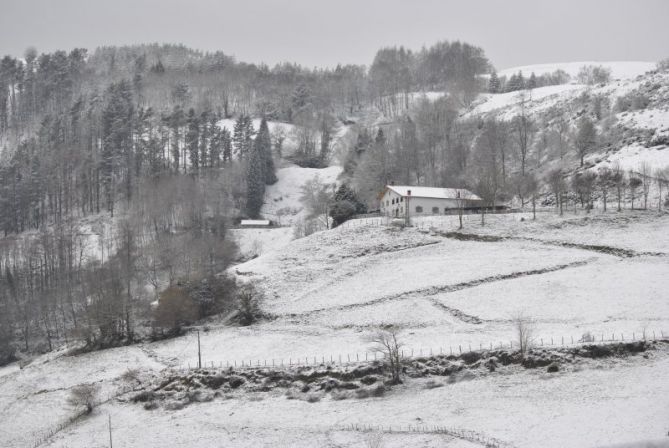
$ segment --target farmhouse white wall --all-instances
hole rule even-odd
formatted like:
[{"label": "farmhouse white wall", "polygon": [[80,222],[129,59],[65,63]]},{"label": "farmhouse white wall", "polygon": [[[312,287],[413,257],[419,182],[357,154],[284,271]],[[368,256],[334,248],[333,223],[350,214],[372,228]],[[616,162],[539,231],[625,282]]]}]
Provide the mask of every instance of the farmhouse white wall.
[{"label": "farmhouse white wall", "polygon": [[[382,197],[380,203],[380,210],[382,214],[392,217],[405,217],[407,204],[410,206],[410,216],[430,215],[443,214],[451,210],[457,209],[459,206],[458,199],[452,198],[435,198],[411,196],[412,197],[404,197],[391,189],[387,188]],[[474,200],[465,200],[464,207],[476,207],[480,205],[480,201]]]}]

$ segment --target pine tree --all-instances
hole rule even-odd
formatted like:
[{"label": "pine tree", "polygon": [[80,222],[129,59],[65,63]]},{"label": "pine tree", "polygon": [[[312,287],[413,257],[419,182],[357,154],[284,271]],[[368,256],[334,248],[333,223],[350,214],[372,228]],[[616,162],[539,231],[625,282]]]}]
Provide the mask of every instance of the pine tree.
[{"label": "pine tree", "polygon": [[[132,91],[130,86],[125,80],[110,86],[107,92],[108,101],[102,115],[102,136],[103,144],[101,166],[101,173],[107,205],[107,209],[113,217],[115,196],[115,179],[121,177],[125,179],[125,189],[126,199],[130,200],[132,192],[133,164],[134,155],[132,142],[134,109],[132,105]],[[54,122],[54,126],[60,127],[62,123],[58,120]],[[55,131],[54,135],[59,134],[63,131]]]},{"label": "pine tree", "polygon": [[210,158],[209,151],[211,136],[211,132],[209,117],[210,113],[209,111],[205,111],[201,113],[199,121],[200,125],[199,156],[199,161],[201,168],[210,167]]},{"label": "pine tree", "polygon": [[518,78],[516,74],[512,74],[506,84],[506,88],[505,91],[507,92],[511,92],[515,91],[519,89],[518,84],[519,86],[518,79]]},{"label": "pine tree", "polygon": [[236,121],[234,126],[232,140],[238,158],[241,160],[245,158],[252,146],[253,128],[251,117],[245,114],[241,114]]},{"label": "pine tree", "polygon": [[243,120],[243,135],[244,153],[248,153],[252,149],[253,145],[253,139],[255,132],[253,126],[253,122],[251,116],[247,114]]},{"label": "pine tree", "polygon": [[193,108],[191,108],[188,113],[187,122],[187,130],[185,140],[186,145],[189,155],[189,159],[192,171],[197,173],[199,169],[199,163],[200,159],[199,154],[199,121]]},{"label": "pine tree", "polygon": [[489,81],[489,85],[488,89],[490,93],[498,93],[500,92],[501,86],[500,81],[496,72],[497,71],[493,71],[490,77]]},{"label": "pine tree", "polygon": [[210,134],[208,156],[209,154],[209,167],[216,168],[220,167],[221,162],[222,142],[222,135],[223,131],[228,131],[225,129],[220,129],[217,123],[218,119],[215,113],[212,113],[209,118],[209,132]]},{"label": "pine tree", "polygon": [[330,212],[333,219],[333,225],[335,226],[339,225],[357,214],[366,213],[367,207],[359,199],[355,191],[350,188],[347,184],[342,184],[335,192]]},{"label": "pine tree", "polygon": [[265,184],[263,172],[263,164],[264,162],[261,151],[255,146],[251,152],[248,162],[246,175],[247,185],[247,190],[246,211],[249,217],[258,219],[263,202],[265,189]]},{"label": "pine tree", "polygon": [[332,137],[331,136],[330,128],[326,120],[323,120],[321,128],[320,148],[320,152],[319,157],[321,166],[326,167],[328,164],[328,162]]},{"label": "pine tree", "polygon": [[244,136],[243,125],[244,127],[243,119],[244,115],[242,113],[235,122],[233,130],[232,139],[233,146],[238,158],[241,160],[243,158],[244,140]]},{"label": "pine tree", "polygon": [[255,139],[254,146],[254,150],[260,154],[262,161],[263,177],[265,184],[269,185],[274,184],[277,180],[275,172],[275,168],[272,156],[271,147],[271,140],[267,122],[265,118],[263,118],[260,125],[260,128]]},{"label": "pine tree", "polygon": [[183,110],[180,105],[176,105],[173,110],[172,114],[168,117],[169,125],[171,132],[171,150],[175,172],[178,172],[180,167],[180,148],[179,144],[180,140],[180,130],[184,120],[184,115]]},{"label": "pine tree", "polygon": [[534,72],[532,72],[530,77],[527,83],[527,88],[529,89],[533,89],[537,87],[537,80],[536,76]]},{"label": "pine tree", "polygon": [[308,88],[304,83],[300,83],[293,92],[292,97],[292,107],[294,111],[297,111],[303,107],[310,102],[310,92]]},{"label": "pine tree", "polygon": [[220,144],[222,152],[223,163],[228,163],[232,162],[232,151],[233,147],[232,142],[232,137],[229,130],[226,128],[222,128],[220,135]]}]

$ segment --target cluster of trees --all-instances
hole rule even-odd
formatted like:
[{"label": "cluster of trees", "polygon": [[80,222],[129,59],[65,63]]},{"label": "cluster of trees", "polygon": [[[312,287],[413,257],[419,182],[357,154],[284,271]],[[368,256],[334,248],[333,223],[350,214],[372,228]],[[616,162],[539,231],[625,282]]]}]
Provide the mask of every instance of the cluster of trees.
[{"label": "cluster of trees", "polygon": [[618,164],[612,168],[602,168],[597,171],[583,171],[572,176],[570,181],[561,169],[551,170],[547,175],[545,181],[553,196],[555,204],[561,215],[570,201],[575,205],[580,204],[581,208],[592,209],[596,198],[600,199],[604,211],[606,211],[610,200],[614,202],[620,212],[628,201],[631,209],[647,209],[655,205],[649,203],[651,188],[655,183],[658,193],[657,210],[669,206],[669,197],[666,193],[669,189],[669,169],[658,169],[654,171],[648,163],[642,163],[637,170],[624,171]]},{"label": "cluster of trees", "polygon": [[571,78],[565,71],[558,69],[551,73],[547,73],[537,76],[532,72],[529,78],[525,78],[522,71],[513,74],[508,78],[505,76],[499,77],[495,71],[492,72],[488,81],[487,91],[491,93],[500,93],[517,91],[525,89],[531,89],[548,86],[555,85],[565,84],[569,82]]},{"label": "cluster of trees", "polygon": [[[563,70],[558,69],[550,73],[545,73],[538,76],[533,72],[526,79],[521,70],[507,78],[506,76],[499,77],[493,69],[488,81],[487,91],[491,93],[500,93],[517,91],[527,89],[531,89],[548,86],[566,84],[570,82],[571,76]],[[579,83],[590,85],[606,83],[610,81],[611,74],[611,70],[603,66],[585,65],[579,69],[576,79]]]},{"label": "cluster of trees", "polygon": [[234,302],[234,283],[220,275],[235,257],[235,246],[226,237],[226,215],[229,199],[225,192],[225,179],[212,175],[207,177],[169,176],[142,180],[128,212],[111,224],[102,219],[94,221],[87,232],[75,220],[69,219],[57,225],[4,242],[0,250],[0,307],[1,313],[0,361],[10,361],[17,347],[26,352],[52,349],[62,341],[83,340],[89,349],[127,343],[147,335],[147,322],[153,322],[156,331],[169,330],[181,321],[170,320],[162,311],[164,306],[155,314],[149,304],[165,289],[183,288],[193,302],[199,304],[196,312],[198,317],[230,308]]},{"label": "cluster of trees", "polygon": [[333,228],[338,226],[357,215],[367,213],[367,205],[360,200],[356,191],[344,182],[338,187],[334,184],[323,183],[318,175],[304,183],[301,192],[301,199],[307,212],[306,220],[298,224],[295,229],[295,237],[303,237],[319,230]]},{"label": "cluster of trees", "polygon": [[370,93],[375,103],[386,116],[396,116],[409,107],[411,91],[447,91],[462,104],[469,104],[484,87],[480,75],[490,72],[490,64],[481,48],[457,41],[453,42],[443,41],[415,52],[403,47],[388,47],[378,51],[369,69]]},{"label": "cluster of trees", "polygon": [[[114,213],[119,199],[129,203],[140,179],[172,173],[195,174],[237,162],[246,166],[254,157],[252,115],[299,124],[298,147],[293,159],[302,166],[322,167],[328,164],[332,147],[332,133],[337,119],[366,105],[376,104],[391,115],[400,110],[394,106],[400,93],[407,97],[412,90],[450,90],[454,99],[469,100],[481,89],[480,75],[490,68],[482,49],[460,42],[441,42],[418,52],[397,48],[380,49],[369,70],[358,66],[338,66],[333,69],[307,69],[294,64],[280,64],[274,67],[242,63],[222,53],[203,53],[178,45],[145,45],[97,48],[91,55],[84,49],[39,54],[34,48],[26,51],[23,61],[6,55],[0,63],[0,134],[5,162],[0,167],[0,224],[5,234],[40,228],[44,224],[62,222],[65,217],[107,211]],[[237,116],[234,129],[219,129],[218,120]],[[262,154],[282,151],[280,135],[269,149]],[[257,199],[263,188],[255,181],[255,192],[239,196]],[[257,215],[258,205],[240,206],[250,215]],[[259,169],[243,167],[239,169],[253,176]],[[249,184],[246,178],[241,189]]]}]

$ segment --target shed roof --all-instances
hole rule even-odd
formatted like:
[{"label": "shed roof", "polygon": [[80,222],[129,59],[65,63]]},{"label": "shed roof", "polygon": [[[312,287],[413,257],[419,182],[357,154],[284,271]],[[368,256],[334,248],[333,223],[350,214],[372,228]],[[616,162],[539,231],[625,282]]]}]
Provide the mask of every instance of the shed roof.
[{"label": "shed roof", "polygon": [[[482,199],[467,189],[429,187],[411,186],[404,186],[388,185],[387,188],[404,197],[409,196],[408,192],[411,191],[410,196],[415,197],[446,199],[456,199],[459,197],[464,199],[475,200],[480,200]],[[458,196],[458,192],[461,194]]]},{"label": "shed roof", "polygon": [[267,220],[256,220],[244,219],[240,222],[241,226],[269,226],[271,221]]}]

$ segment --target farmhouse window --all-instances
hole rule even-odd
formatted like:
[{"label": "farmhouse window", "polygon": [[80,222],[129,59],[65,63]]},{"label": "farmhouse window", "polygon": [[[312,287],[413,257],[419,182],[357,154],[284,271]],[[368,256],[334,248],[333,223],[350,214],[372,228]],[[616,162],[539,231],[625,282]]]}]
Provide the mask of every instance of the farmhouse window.
[{"label": "farmhouse window", "polygon": [[434,214],[438,214],[439,212],[439,208],[437,207],[433,207],[432,209],[432,213]]},{"label": "farmhouse window", "polygon": [[418,213],[422,213],[423,211],[423,210],[422,206],[416,206],[415,211]]}]

